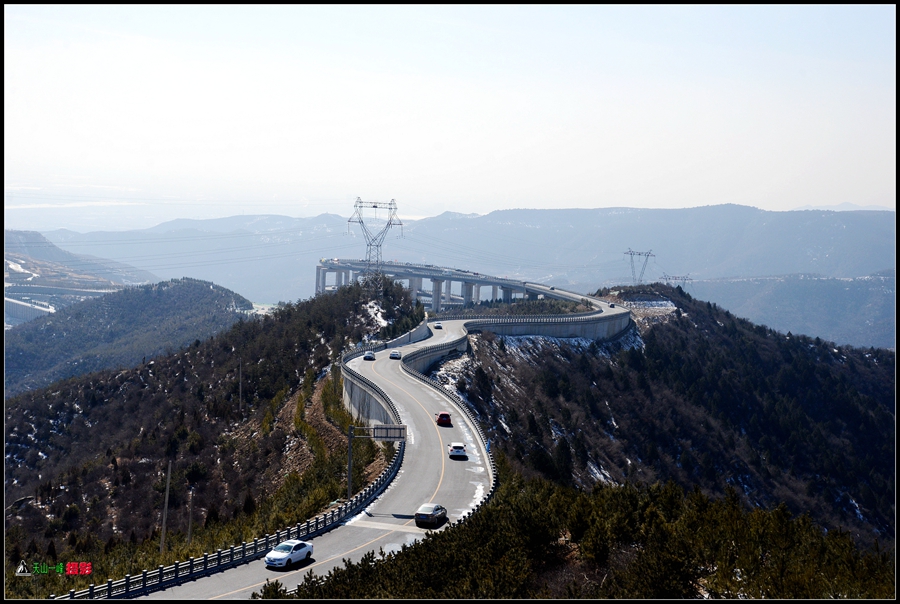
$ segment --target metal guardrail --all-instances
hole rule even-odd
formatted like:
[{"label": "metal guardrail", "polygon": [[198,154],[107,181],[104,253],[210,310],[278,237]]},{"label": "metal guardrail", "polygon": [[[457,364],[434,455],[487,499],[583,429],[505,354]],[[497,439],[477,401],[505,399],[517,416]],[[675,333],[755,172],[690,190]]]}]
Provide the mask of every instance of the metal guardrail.
[{"label": "metal guardrail", "polygon": [[[401,442],[390,464],[377,479],[354,496],[351,500],[328,512],[275,533],[230,547],[212,554],[204,553],[203,558],[192,558],[185,562],[177,561],[172,565],[152,570],[144,570],[138,577],[127,576],[123,579],[115,581],[109,579],[105,585],[91,585],[88,589],[79,591],[72,590],[65,596],[50,595],[51,599],[101,599],[138,597],[237,566],[264,557],[276,544],[288,539],[309,539],[331,530],[349,516],[357,514],[381,494],[399,471],[405,451],[405,443]],[[386,346],[383,342],[361,348],[345,355],[342,361],[342,370],[374,391],[385,403],[391,411],[396,423],[400,423],[399,411],[387,395],[380,387],[348,367],[344,363],[363,354],[368,350],[383,350]]]},{"label": "metal guardrail", "polygon": [[468,516],[475,513],[492,499],[498,485],[496,465],[492,453],[476,418],[462,399],[457,394],[448,391],[435,381],[406,365],[406,360],[414,360],[434,353],[458,348],[459,344],[469,336],[465,334],[461,338],[438,345],[423,348],[408,354],[401,361],[401,370],[415,379],[436,390],[448,398],[469,420],[487,455],[492,479],[489,492],[475,507],[467,516],[462,517],[459,521],[464,521]]},{"label": "metal guardrail", "polygon": [[326,513],[269,535],[219,550],[213,554],[204,553],[201,558],[192,558],[184,562],[177,561],[172,565],[150,571],[145,569],[139,576],[132,577],[128,575],[123,579],[116,581],[109,579],[105,585],[92,585],[86,590],[77,591],[72,590],[65,596],[51,595],[51,598],[90,599],[131,598],[168,588],[184,582],[225,570],[263,557],[277,544],[288,539],[312,538],[331,530],[346,518],[359,512],[381,493],[394,477],[399,469],[404,453],[404,443],[400,444],[391,463],[374,482],[366,487],[348,502]]},{"label": "metal guardrail", "polygon": [[[50,599],[102,599],[139,597],[261,558],[280,542],[289,539],[311,538],[331,530],[349,516],[357,513],[383,492],[399,471],[405,451],[405,443],[401,442],[390,465],[371,483],[349,501],[335,509],[284,530],[218,551],[214,554],[205,553],[201,558],[194,558],[150,571],[145,569],[141,575],[114,581],[110,578],[104,586],[91,585],[87,590],[72,590],[65,596],[50,595]],[[466,334],[454,340],[437,345],[422,348],[406,355],[401,364],[401,370],[444,395],[463,413],[468,417],[487,455],[491,470],[492,482],[490,490],[469,514],[459,519],[461,523],[491,500],[498,485],[496,466],[492,453],[477,420],[463,400],[456,394],[446,390],[438,383],[406,365],[406,361],[457,348],[468,336],[469,330],[500,323],[555,323],[588,320],[599,314],[595,312],[582,317],[559,315],[528,316],[528,318],[487,316],[475,318],[471,316],[460,318],[469,319],[463,325]],[[373,391],[389,408],[396,423],[400,423],[399,411],[386,393],[377,385],[345,364],[370,350],[376,352],[388,348],[384,341],[358,348],[342,357],[341,368],[345,376],[357,381]],[[437,320],[454,320],[446,317]],[[428,317],[429,322],[436,320]]]}]

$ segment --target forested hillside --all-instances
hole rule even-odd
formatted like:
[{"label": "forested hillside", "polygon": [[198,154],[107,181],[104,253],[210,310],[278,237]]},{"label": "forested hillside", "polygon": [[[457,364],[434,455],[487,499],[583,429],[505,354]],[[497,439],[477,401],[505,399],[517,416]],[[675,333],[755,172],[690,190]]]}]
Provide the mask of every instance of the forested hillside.
[{"label": "forested hillside", "polygon": [[894,555],[859,550],[845,531],[822,532],[807,516],[793,517],[783,505],[771,510],[746,510],[732,490],[723,498],[711,499],[698,490],[686,492],[673,483],[650,485],[598,486],[588,493],[536,478],[527,480],[510,469],[500,455],[500,486],[494,499],[472,518],[383,557],[373,554],[319,578],[308,575],[296,591],[289,594],[276,582],[267,584],[253,597],[315,599],[403,599],[638,598],[672,599],[691,598],[894,598]]},{"label": "forested hillside", "polygon": [[[223,333],[127,369],[101,371],[55,383],[51,386],[6,400],[6,548],[8,577],[20,558],[55,560],[66,553],[94,561],[95,574],[118,577],[182,555],[187,526],[188,494],[193,487],[194,539],[199,539],[199,527],[209,525],[211,542],[240,541],[239,536],[305,519],[346,492],[346,423],[350,420],[341,403],[339,375],[334,377],[319,407],[310,406],[317,378],[348,346],[379,333],[385,320],[390,324],[420,313],[400,286],[387,286],[381,307],[369,304],[360,285],[279,308],[270,316],[242,320]],[[158,535],[168,461],[173,461],[168,516],[170,550],[160,557]],[[377,459],[375,446],[354,448],[354,485],[364,485],[366,467]],[[59,587],[44,583],[45,592],[26,593],[26,597],[44,597]],[[32,588],[7,582],[7,590]]]},{"label": "forested hillside", "polygon": [[209,282],[185,278],[148,285],[131,287],[59,309],[54,313],[18,326],[6,332],[4,384],[5,399],[25,391],[43,387],[59,380],[105,369],[131,367],[145,360],[180,349],[198,339],[202,340],[231,326],[252,309],[252,303],[241,296]]},{"label": "forested hillside", "polygon": [[859,543],[892,546],[895,538],[895,353],[882,349],[858,349],[772,330],[741,319],[668,286],[621,289],[613,299],[622,304],[665,310],[618,341],[603,345],[583,341],[500,337],[487,333],[470,337],[472,354],[447,364],[439,378],[467,399],[496,447],[505,452],[518,470],[589,490],[597,481],[608,483],[674,481],[688,490],[697,484],[707,495],[721,497],[732,486],[746,506],[769,508],[783,501],[794,514],[808,512],[816,522],[831,529],[848,528]]}]

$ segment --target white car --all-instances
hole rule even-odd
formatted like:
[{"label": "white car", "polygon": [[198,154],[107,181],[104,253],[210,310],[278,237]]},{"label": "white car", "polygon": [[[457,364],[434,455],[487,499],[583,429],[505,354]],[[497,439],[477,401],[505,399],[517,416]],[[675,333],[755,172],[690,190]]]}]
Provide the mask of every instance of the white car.
[{"label": "white car", "polygon": [[373,351],[366,351],[364,355],[364,360],[369,360],[374,361],[376,357]]},{"label": "white car", "polygon": [[434,329],[442,329],[442,324],[441,322],[438,322],[434,323]]},{"label": "white car", "polygon": [[454,457],[458,456],[463,457],[467,457],[466,444],[459,442],[453,442],[448,445],[448,453],[449,457]]},{"label": "white car", "polygon": [[389,358],[392,359],[396,360],[401,359],[401,355],[400,351],[396,350],[395,350],[390,353]]},{"label": "white car", "polygon": [[289,568],[294,564],[311,558],[313,554],[313,544],[299,540],[288,540],[279,544],[265,556],[265,564],[267,567],[284,568]]}]

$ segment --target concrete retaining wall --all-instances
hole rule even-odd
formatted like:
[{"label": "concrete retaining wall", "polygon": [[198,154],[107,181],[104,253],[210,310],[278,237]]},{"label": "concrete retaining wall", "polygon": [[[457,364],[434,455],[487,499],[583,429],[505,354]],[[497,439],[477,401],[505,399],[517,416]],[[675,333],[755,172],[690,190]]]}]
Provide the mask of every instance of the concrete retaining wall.
[{"label": "concrete retaining wall", "polygon": [[525,321],[513,323],[499,322],[473,321],[466,324],[468,331],[481,330],[491,331],[499,335],[517,336],[526,335],[535,335],[562,338],[583,338],[595,340],[607,340],[613,338],[629,327],[631,320],[629,312],[612,316],[598,314],[595,319],[582,319],[571,322],[556,322],[550,323],[538,321],[531,322]]},{"label": "concrete retaining wall", "polygon": [[387,342],[386,347],[388,348],[392,348],[420,341],[431,337],[432,333],[428,325],[428,318],[426,314],[426,318],[415,328],[411,331],[391,341]]},{"label": "concrete retaining wall", "polygon": [[343,379],[344,390],[343,395],[345,407],[351,412],[354,417],[361,417],[374,422],[385,424],[391,424],[395,423],[389,410],[378,395],[369,387],[365,384],[356,380],[351,374],[345,372]]},{"label": "concrete retaining wall", "polygon": [[402,361],[404,365],[423,374],[437,361],[453,351],[465,352],[468,347],[468,340],[467,336],[463,336],[457,340],[433,347],[430,347],[407,354]]}]

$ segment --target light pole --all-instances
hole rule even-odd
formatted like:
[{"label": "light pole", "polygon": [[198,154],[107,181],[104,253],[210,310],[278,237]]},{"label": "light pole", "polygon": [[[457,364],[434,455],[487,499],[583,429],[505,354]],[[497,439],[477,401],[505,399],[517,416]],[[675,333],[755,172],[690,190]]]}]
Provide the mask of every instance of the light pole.
[{"label": "light pole", "polygon": [[188,539],[188,545],[190,545],[191,541],[192,518],[192,514],[193,498],[194,487],[192,486],[190,490],[189,516]]},{"label": "light pole", "polygon": [[168,467],[164,508],[162,520],[162,529],[160,547],[160,553],[162,554],[164,550],[165,535],[166,529],[167,510],[168,504],[172,460],[169,460]]}]

